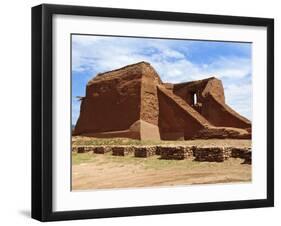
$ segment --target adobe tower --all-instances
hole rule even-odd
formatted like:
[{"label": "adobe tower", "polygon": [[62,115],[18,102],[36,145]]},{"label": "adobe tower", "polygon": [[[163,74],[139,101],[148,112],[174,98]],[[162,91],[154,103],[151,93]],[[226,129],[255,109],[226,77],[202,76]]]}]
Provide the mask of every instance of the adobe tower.
[{"label": "adobe tower", "polygon": [[226,138],[249,139],[251,136],[251,122],[230,108],[225,102],[223,86],[221,81],[213,77],[207,79],[177,84],[163,83],[154,68],[148,62],[141,62],[130,65],[111,71],[99,74],[91,80],[87,84],[85,97],[81,98],[81,103],[80,114],[74,130],[73,135],[80,135],[104,138],[123,137],[144,140],[171,140],[221,138]]}]

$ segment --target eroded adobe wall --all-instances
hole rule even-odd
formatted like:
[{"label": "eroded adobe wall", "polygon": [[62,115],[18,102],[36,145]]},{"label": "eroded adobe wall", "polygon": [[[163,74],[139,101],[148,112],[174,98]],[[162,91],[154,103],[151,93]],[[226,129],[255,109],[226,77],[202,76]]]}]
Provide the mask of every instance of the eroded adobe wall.
[{"label": "eroded adobe wall", "polygon": [[135,66],[133,67],[129,67],[122,70],[115,71],[96,76],[95,78],[88,83],[86,90],[86,95],[81,104],[80,115],[75,128],[74,134],[90,134],[111,131],[116,131],[127,130],[136,121],[140,119],[140,109],[141,89],[142,67]]},{"label": "eroded adobe wall", "polygon": [[203,129],[198,131],[193,137],[193,139],[224,139],[228,138],[233,139],[251,139],[251,133],[250,133],[246,130],[241,128],[227,127],[220,127],[210,126],[212,127],[207,127]]},{"label": "eroded adobe wall", "polygon": [[213,79],[208,81],[202,93],[202,95],[204,98],[201,110],[201,114],[212,124],[215,126],[231,127],[242,128],[247,128],[251,127],[251,122],[236,112],[225,103],[224,91],[223,86],[221,81],[217,79]]},{"label": "eroded adobe wall", "polygon": [[140,105],[141,103],[140,118],[141,119],[140,136],[141,140],[160,140],[160,134],[158,125],[159,117],[159,106],[157,92],[157,85],[162,83],[159,76],[153,68],[149,65],[143,65],[143,73],[141,85],[141,98]]},{"label": "eroded adobe wall", "polygon": [[159,112],[159,127],[162,140],[168,140],[191,139],[198,131],[202,129],[206,126],[209,125],[208,121],[203,118],[200,114],[193,109],[182,99],[163,87],[158,87]]},{"label": "eroded adobe wall", "polygon": [[164,94],[158,93],[159,101],[159,109],[160,107],[159,116],[159,125],[160,135],[162,140],[184,140],[184,126],[185,122],[182,111],[177,110],[173,109],[170,104],[172,101],[167,98],[166,98]]},{"label": "eroded adobe wall", "polygon": [[208,79],[200,80],[196,81],[183,83],[179,84],[175,84],[173,88],[173,93],[180,97],[184,100],[190,105],[193,106],[194,104],[194,94],[196,94],[198,103],[202,103],[203,102],[205,97],[203,94],[203,92],[207,85],[209,80],[211,80],[214,78],[210,78]]},{"label": "eroded adobe wall", "polygon": [[145,65],[142,67],[143,71],[142,75],[143,73],[141,84],[141,104],[140,119],[148,123],[150,123],[154,125],[158,125],[159,107],[158,99],[157,94],[157,85],[162,83],[156,71],[149,65]]},{"label": "eroded adobe wall", "polygon": [[[86,96],[82,99],[79,117],[73,135],[85,135],[97,137],[127,137],[137,139],[151,139],[156,140],[160,138],[166,140],[189,139],[200,136],[207,138],[219,137],[226,138],[230,136],[235,137],[250,137],[246,130],[241,131],[231,130],[225,127],[246,128],[250,131],[251,123],[233,110],[225,103],[224,90],[220,80],[213,78],[179,84],[163,84],[157,73],[149,63],[143,62],[131,65],[115,70],[104,73],[98,75],[88,83],[86,90]],[[194,100],[194,93],[198,99],[196,104]]]},{"label": "eroded adobe wall", "polygon": [[[213,77],[212,78],[174,85],[173,92],[177,95],[183,99],[195,109],[214,126],[232,127],[243,128],[247,128],[251,127],[251,122],[236,112],[228,106],[225,102],[224,89],[221,80],[217,79]],[[196,93],[197,99],[197,103],[195,106],[193,98],[194,93]]]},{"label": "eroded adobe wall", "polygon": [[233,127],[238,128],[250,128],[251,126],[251,122],[236,112],[228,106],[228,105],[221,102],[212,95],[209,95],[205,100],[205,101],[202,107],[201,114],[206,118],[215,126]]}]

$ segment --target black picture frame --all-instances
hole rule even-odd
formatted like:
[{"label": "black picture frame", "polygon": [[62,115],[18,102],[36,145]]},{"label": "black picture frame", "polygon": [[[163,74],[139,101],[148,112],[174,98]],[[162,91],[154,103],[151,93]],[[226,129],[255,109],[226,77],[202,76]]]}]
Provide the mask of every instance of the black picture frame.
[{"label": "black picture frame", "polygon": [[[43,4],[32,8],[32,218],[42,221],[71,220],[76,219],[118,217],[141,215],[162,214],[188,212],[218,210],[241,209],[246,208],[269,207],[274,206],[274,19],[261,18],[230,16],[197,14],[170,12],[109,8],[57,5]],[[267,199],[215,202],[188,204],[172,204],[168,205],[102,209],[84,210],[79,210],[55,212],[52,209],[52,109],[52,44],[52,19],[54,14],[74,15],[104,17],[155,20],[219,24],[257,26],[267,27],[267,151],[267,170]]]}]

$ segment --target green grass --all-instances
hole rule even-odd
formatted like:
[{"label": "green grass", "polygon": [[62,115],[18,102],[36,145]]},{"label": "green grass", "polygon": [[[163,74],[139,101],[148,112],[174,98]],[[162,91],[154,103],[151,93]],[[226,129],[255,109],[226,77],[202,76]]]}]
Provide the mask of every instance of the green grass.
[{"label": "green grass", "polygon": [[[96,138],[90,137],[92,138],[84,137],[74,137],[73,140],[73,145],[86,145],[84,146],[91,145],[132,145],[136,146],[141,145],[152,145],[171,144],[179,144],[177,145],[184,144],[194,144],[198,143],[198,140],[178,140],[174,141],[160,140],[139,140],[127,138]],[[210,143],[210,140],[207,142]]]},{"label": "green grass", "polygon": [[98,138],[100,139],[92,138],[90,139],[78,139],[73,142],[73,144],[78,145],[145,145],[158,144],[161,142],[153,141],[142,141],[133,139],[125,138],[120,138],[106,139]]}]

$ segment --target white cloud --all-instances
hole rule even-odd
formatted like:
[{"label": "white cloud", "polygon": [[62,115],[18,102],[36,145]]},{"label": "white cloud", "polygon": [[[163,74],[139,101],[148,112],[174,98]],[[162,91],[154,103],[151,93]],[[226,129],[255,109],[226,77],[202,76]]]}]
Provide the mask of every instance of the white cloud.
[{"label": "white cloud", "polygon": [[252,87],[250,83],[245,83],[247,84],[228,84],[224,86],[225,90],[225,96],[227,105],[228,104],[233,108],[239,113],[247,118],[251,120],[252,118]]},{"label": "white cloud", "polygon": [[203,71],[203,73],[205,69],[206,71],[205,73],[211,72],[213,74],[217,75],[221,78],[232,78],[234,77],[239,79],[244,77],[251,73],[251,60],[247,58],[231,57],[229,58],[221,57],[206,67]]},{"label": "white cloud", "polygon": [[[73,39],[74,43],[73,48],[73,70],[76,71],[91,70],[96,73],[114,69],[129,64],[144,60],[150,62],[155,68],[163,79],[168,82],[180,82],[186,80],[191,80],[205,78],[211,76],[216,76],[219,78],[225,78],[229,77],[234,78],[242,78],[251,73],[251,64],[250,59],[235,57],[225,58],[221,57],[208,64],[194,64],[179,51],[173,49],[168,45],[164,45],[163,41],[139,39],[127,39],[106,37],[84,36],[74,36]],[[155,50],[146,55],[146,51],[150,49]]]}]

